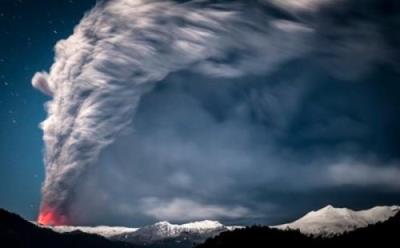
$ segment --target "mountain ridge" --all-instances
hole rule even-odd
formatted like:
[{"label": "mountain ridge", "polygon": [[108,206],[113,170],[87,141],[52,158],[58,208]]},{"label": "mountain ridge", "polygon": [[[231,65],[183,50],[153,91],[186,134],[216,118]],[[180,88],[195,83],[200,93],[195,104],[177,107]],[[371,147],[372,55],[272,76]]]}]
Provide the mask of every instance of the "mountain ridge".
[{"label": "mountain ridge", "polygon": [[135,248],[139,247],[125,242],[117,241],[113,241],[101,236],[77,231],[61,234],[47,228],[43,228],[32,223],[15,214],[0,208],[0,247],[25,248],[37,247],[44,248],[68,248],[72,247],[77,248],[89,248],[93,247],[100,248]]},{"label": "mountain ridge", "polygon": [[167,221],[160,221],[153,224],[137,228],[131,227],[96,226],[92,227],[84,226],[44,226],[37,224],[42,227],[50,229],[59,233],[67,233],[77,231],[103,236],[111,240],[122,241],[141,246],[165,246],[174,244],[174,247],[191,247],[195,244],[203,242],[207,239],[215,236],[222,232],[233,230],[237,228],[244,228],[241,226],[226,226],[215,220],[205,220],[201,221],[197,221],[181,224],[173,224]]},{"label": "mountain ridge", "polygon": [[286,230],[289,229],[298,230],[304,234],[318,236],[328,236],[337,235],[384,221],[397,214],[400,210],[400,206],[392,205],[394,206],[377,206],[369,209],[356,211],[348,208],[336,208],[331,205],[327,205],[327,206],[318,210],[314,210],[309,212],[300,218],[290,223],[273,226],[270,227]]},{"label": "mountain ridge", "polygon": [[197,221],[181,224],[173,224],[167,221],[160,221],[153,224],[137,228],[137,227],[109,226],[71,226],[46,226],[38,225],[43,227],[48,228],[60,233],[64,233],[78,230],[84,232],[93,234],[97,234],[109,238],[114,239],[132,235],[143,234],[147,232],[153,232],[152,238],[155,239],[169,238],[177,236],[182,233],[187,232],[196,233],[200,234],[205,232],[209,232],[215,230],[232,230],[236,228],[241,228],[241,226],[226,226],[217,221],[211,220],[204,220],[202,221]]}]

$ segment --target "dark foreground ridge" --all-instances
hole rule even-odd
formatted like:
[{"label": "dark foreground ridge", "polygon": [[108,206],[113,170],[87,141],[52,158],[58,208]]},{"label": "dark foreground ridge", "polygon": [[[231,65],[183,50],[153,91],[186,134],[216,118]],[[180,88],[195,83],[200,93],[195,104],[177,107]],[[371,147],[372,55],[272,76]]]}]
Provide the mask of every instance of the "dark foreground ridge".
[{"label": "dark foreground ridge", "polygon": [[46,228],[39,227],[34,224],[27,221],[15,214],[9,212],[3,209],[0,209],[0,247],[5,248],[93,248],[131,248],[138,247],[127,243],[115,241],[111,241],[103,237],[97,235],[89,234],[77,231],[69,233],[60,234]]},{"label": "dark foreground ridge", "polygon": [[214,238],[209,239],[204,243],[195,247],[197,248],[226,248],[241,247],[245,248],[249,247],[253,248],[278,247],[345,247],[349,245],[354,245],[354,247],[359,247],[364,244],[367,247],[396,247],[400,241],[400,212],[386,221],[355,230],[344,234],[329,238],[322,238],[307,236],[296,230],[286,230],[284,231],[267,227],[258,226],[254,226],[222,233]]}]

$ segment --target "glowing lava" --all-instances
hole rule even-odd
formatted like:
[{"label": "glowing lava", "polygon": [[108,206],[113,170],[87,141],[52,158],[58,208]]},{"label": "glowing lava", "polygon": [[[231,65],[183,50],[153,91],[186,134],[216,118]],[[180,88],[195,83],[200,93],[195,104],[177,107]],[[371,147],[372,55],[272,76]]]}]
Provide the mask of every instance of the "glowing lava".
[{"label": "glowing lava", "polygon": [[57,212],[53,210],[48,208],[44,208],[46,209],[42,209],[38,217],[38,218],[37,222],[42,225],[63,225],[67,224],[67,219],[65,216],[55,213]]}]

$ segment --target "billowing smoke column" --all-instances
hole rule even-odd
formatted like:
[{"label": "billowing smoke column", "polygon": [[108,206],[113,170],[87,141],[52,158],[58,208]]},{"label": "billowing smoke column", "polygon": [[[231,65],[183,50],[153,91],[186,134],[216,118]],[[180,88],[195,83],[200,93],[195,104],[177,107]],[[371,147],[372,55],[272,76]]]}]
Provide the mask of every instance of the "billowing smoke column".
[{"label": "billowing smoke column", "polygon": [[99,4],[85,16],[68,39],[59,41],[56,46],[55,62],[49,73],[39,72],[33,77],[32,85],[53,98],[47,105],[48,117],[42,124],[46,149],[46,178],[42,188],[43,197],[38,221],[43,224],[67,224],[73,222],[70,217],[69,207],[77,190],[76,185],[81,180],[85,180],[89,168],[96,165],[100,152],[126,131],[132,121],[141,96],[171,73],[183,70],[188,70],[215,78],[235,78],[247,75],[272,72],[277,66],[311,51],[316,30],[307,17],[321,4],[326,4],[331,1],[294,1],[191,1],[182,1],[114,0]]}]

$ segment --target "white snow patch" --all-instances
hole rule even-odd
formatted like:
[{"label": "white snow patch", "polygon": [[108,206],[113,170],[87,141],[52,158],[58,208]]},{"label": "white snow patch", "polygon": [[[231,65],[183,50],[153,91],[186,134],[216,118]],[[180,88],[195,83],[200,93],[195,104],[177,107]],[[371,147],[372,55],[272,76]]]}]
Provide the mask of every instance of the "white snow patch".
[{"label": "white snow patch", "polygon": [[272,227],[285,230],[288,229],[298,230],[303,233],[309,235],[326,236],[330,236],[347,232],[373,224],[385,221],[400,211],[400,206],[379,206],[366,210],[356,211],[345,208],[336,208],[330,205],[327,206],[317,211],[312,211],[308,213],[301,218],[291,223],[274,226]]}]

